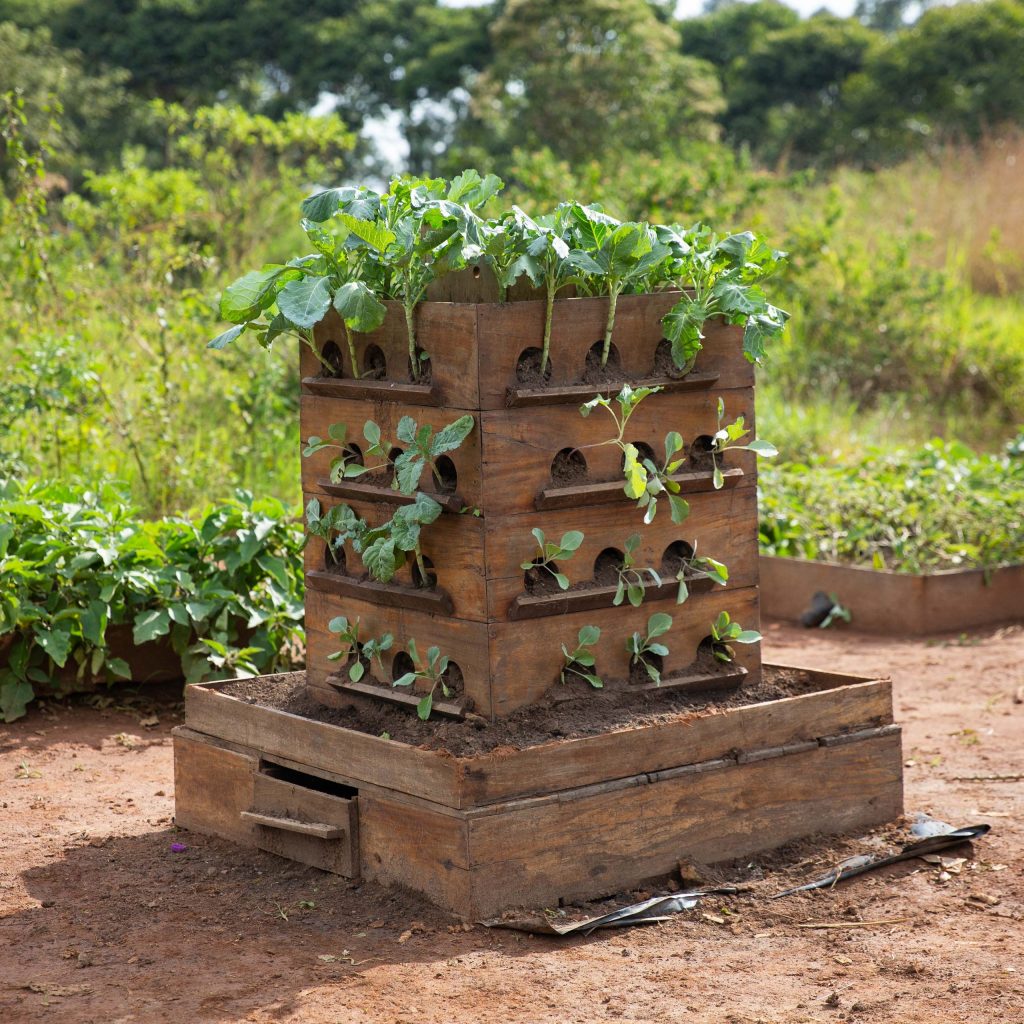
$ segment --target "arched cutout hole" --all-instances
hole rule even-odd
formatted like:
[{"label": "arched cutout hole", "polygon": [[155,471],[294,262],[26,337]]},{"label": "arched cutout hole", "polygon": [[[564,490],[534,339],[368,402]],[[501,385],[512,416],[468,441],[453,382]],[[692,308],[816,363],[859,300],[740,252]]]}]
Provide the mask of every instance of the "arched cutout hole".
[{"label": "arched cutout hole", "polygon": [[[653,447],[644,442],[635,440],[631,442],[638,452],[638,458],[642,463],[646,458],[657,466],[657,460]],[[625,463],[625,454],[623,454],[621,468],[624,469]]]},{"label": "arched cutout hole", "polygon": [[[714,448],[714,438],[710,435],[700,435],[694,439],[689,450],[690,463],[693,468],[704,470],[713,468],[714,462],[712,455]],[[718,461],[721,465],[721,456]]]},{"label": "arched cutout hole", "polygon": [[[698,671],[709,673],[727,673],[733,670],[736,647],[732,645],[728,645],[731,649],[731,654],[726,653],[725,644],[715,642],[709,634],[699,643],[696,654],[695,667]],[[715,653],[717,648],[722,656]]]},{"label": "arched cutout hole", "polygon": [[559,572],[557,564],[550,561],[546,566],[542,567],[537,557],[533,561],[533,566],[524,572],[524,589],[527,594],[540,596],[545,595],[563,593],[553,574]]},{"label": "arched cutout hole", "polygon": [[321,357],[323,361],[321,365],[321,375],[341,379],[344,375],[342,353],[338,345],[333,341],[327,341],[321,349]]},{"label": "arched cutout hole", "polygon": [[624,562],[624,556],[623,552],[613,547],[609,547],[600,552],[594,562],[594,580],[599,585],[610,586],[617,584],[619,571],[622,567]]},{"label": "arched cutout hole", "polygon": [[343,448],[343,456],[346,463],[364,465],[364,458],[362,449],[356,442],[347,442]]},{"label": "arched cutout hole", "polygon": [[[648,673],[643,663],[631,659],[629,677],[630,683],[636,685],[649,685],[655,682]],[[661,656],[647,652],[643,656],[645,662],[653,666],[661,674],[664,670],[664,660]]]},{"label": "arched cutout hole", "polygon": [[432,379],[432,369],[430,357],[423,349],[417,346],[415,356],[418,369],[418,379],[413,373],[413,369],[410,360],[409,367],[410,380],[414,380],[417,384],[429,384]]},{"label": "arched cutout hole", "polygon": [[369,344],[363,354],[363,377],[368,379],[377,380],[384,379],[387,374],[386,358],[382,349],[377,344]]},{"label": "arched cutout hole", "polygon": [[436,475],[433,481],[439,494],[455,494],[458,486],[458,475],[456,467],[452,459],[446,455],[441,455],[435,462]]},{"label": "arched cutout hole", "polygon": [[478,265],[474,265],[472,269],[472,275],[474,279],[479,279],[481,276],[481,270]]},{"label": "arched cutout hole", "polygon": [[334,547],[325,545],[324,552],[324,570],[328,572],[343,575],[347,574],[347,563],[345,550],[343,546]]},{"label": "arched cutout hole", "polygon": [[445,695],[442,691],[435,694],[435,698],[452,699],[462,695],[465,689],[463,672],[457,662],[450,660],[447,668],[441,678],[442,682],[449,692]]},{"label": "arched cutout hole", "polygon": [[693,546],[684,541],[678,540],[671,543],[665,550],[662,557],[662,574],[673,578],[692,558],[694,554]]},{"label": "arched cutout hole", "polygon": [[579,450],[571,448],[563,448],[555,455],[551,465],[551,479],[554,484],[567,486],[585,480],[587,476],[587,465],[585,457]]},{"label": "arched cutout hole", "polygon": [[393,471],[393,468],[398,459],[403,453],[404,450],[397,446],[391,448],[388,453],[389,472]]},{"label": "arched cutout hole", "polygon": [[617,381],[622,379],[621,358],[618,349],[614,344],[610,345],[608,359],[605,365],[601,366],[601,360],[603,349],[603,340],[594,343],[588,351],[585,363],[584,382],[597,384],[612,381]]},{"label": "arched cutout hole", "polygon": [[414,557],[412,563],[412,577],[414,584],[417,588],[432,590],[436,588],[437,584],[437,575],[432,560],[426,556],[422,556],[422,560],[426,571],[426,577],[425,579],[418,564]]},{"label": "arched cutout hole", "polygon": [[656,348],[652,372],[653,376],[667,377],[677,379],[686,375],[693,367],[678,368],[672,357],[672,344],[668,339],[662,338]]},{"label": "arched cutout hole", "polygon": [[516,365],[516,379],[517,383],[529,386],[539,386],[549,381],[552,375],[552,364],[550,355],[546,366],[542,372],[541,363],[543,352],[541,348],[535,347],[528,347],[522,351],[518,357]]},{"label": "arched cutout hole", "polygon": [[393,682],[397,680],[407,673],[415,672],[415,665],[410,655],[406,651],[402,651],[395,654],[392,662],[391,677]]}]

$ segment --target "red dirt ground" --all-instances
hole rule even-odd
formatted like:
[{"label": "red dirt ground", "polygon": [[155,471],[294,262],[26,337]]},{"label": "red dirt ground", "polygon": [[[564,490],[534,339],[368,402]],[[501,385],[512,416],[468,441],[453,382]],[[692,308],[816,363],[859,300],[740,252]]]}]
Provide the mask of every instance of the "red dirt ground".
[{"label": "red dirt ground", "polygon": [[1024,629],[1014,628],[934,641],[900,641],[776,626],[767,630],[766,656],[817,667],[893,676],[904,735],[907,811],[923,810],[959,826],[987,821],[994,827],[966,862],[949,871],[921,862],[855,879],[833,890],[768,902],[763,894],[819,875],[844,856],[893,844],[895,829],[815,845],[807,843],[756,861],[745,877],[765,875],[752,894],[711,901],[664,924],[562,941],[476,927],[468,932],[408,894],[354,883],[173,828],[171,729],[180,719],[174,698],[155,698],[107,707],[53,705],[0,732],[0,1021],[123,1024],[257,1021],[287,1024],[459,1024],[621,1021],[793,1024],[797,1022],[1024,1022],[1023,781],[967,781],[962,777],[1024,773],[1024,706],[1013,699],[1024,684]]}]

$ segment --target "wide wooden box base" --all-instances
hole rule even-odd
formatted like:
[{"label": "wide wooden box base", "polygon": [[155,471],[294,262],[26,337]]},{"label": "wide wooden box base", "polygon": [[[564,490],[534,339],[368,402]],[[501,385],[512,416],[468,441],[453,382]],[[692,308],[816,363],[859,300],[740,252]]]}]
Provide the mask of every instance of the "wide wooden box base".
[{"label": "wide wooden box base", "polygon": [[[817,690],[796,696],[532,747],[460,758],[241,701],[222,692],[230,683],[188,687],[185,725],[175,731],[176,823],[183,828],[223,837],[347,876],[408,886],[465,919],[494,915],[512,906],[549,907],[564,899],[610,894],[671,872],[683,857],[708,864],[756,853],[810,834],[854,831],[891,820],[902,813],[901,729],[893,724],[890,681],[812,672]],[[263,681],[294,686],[294,674]]]}]

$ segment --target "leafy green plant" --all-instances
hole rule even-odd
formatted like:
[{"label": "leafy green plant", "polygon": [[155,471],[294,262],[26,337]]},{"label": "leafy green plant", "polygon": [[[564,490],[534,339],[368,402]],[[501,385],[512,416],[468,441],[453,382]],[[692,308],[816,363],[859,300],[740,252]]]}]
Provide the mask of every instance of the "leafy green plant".
[{"label": "leafy green plant", "polygon": [[731,423],[723,427],[722,423],[725,413],[724,400],[720,397],[717,403],[717,427],[712,439],[710,451],[713,467],[713,484],[716,490],[724,487],[724,478],[717,458],[729,450],[749,450],[761,457],[774,457],[778,455],[778,449],[770,442],[756,439],[744,444],[735,443],[751,433],[745,426],[745,418],[741,416]]},{"label": "leafy green plant", "polygon": [[391,633],[385,632],[380,638],[370,637],[360,640],[360,618],[350,622],[346,616],[338,616],[331,619],[327,626],[330,632],[338,634],[339,640],[344,646],[340,651],[328,654],[328,660],[335,661],[345,657],[352,660],[348,673],[351,682],[359,682],[365,674],[367,668],[375,659],[379,667],[383,668],[381,655],[392,647],[393,637]]},{"label": "leafy green plant", "polygon": [[721,611],[711,626],[711,649],[714,657],[719,661],[726,663],[734,662],[735,654],[732,644],[736,643],[745,644],[751,644],[759,642],[762,638],[760,633],[754,630],[745,630],[737,623],[731,620],[727,611]]},{"label": "leafy green plant", "polygon": [[661,658],[668,657],[669,649],[666,645],[655,642],[657,638],[664,635],[672,628],[673,618],[665,613],[654,613],[649,618],[645,635],[635,631],[626,641],[626,650],[631,656],[630,662],[634,665],[641,664],[653,683],[660,684],[661,676],[659,667],[651,660],[651,655]]},{"label": "leafy green plant", "polygon": [[555,560],[571,558],[583,542],[584,534],[579,531],[566,531],[558,542],[548,541],[543,531],[535,527],[531,532],[538,544],[538,555],[532,560],[521,563],[520,568],[527,571],[537,571],[544,570],[552,576],[561,590],[569,590],[569,579],[554,567]]},{"label": "leafy green plant", "polygon": [[594,688],[603,688],[604,684],[602,680],[593,670],[596,663],[596,657],[592,649],[600,639],[601,631],[599,627],[588,625],[579,629],[575,648],[571,652],[565,644],[561,645],[564,661],[560,674],[560,681],[565,684],[568,675],[575,675],[585,680]]},{"label": "leafy green plant", "polygon": [[421,657],[417,649],[414,639],[410,638],[408,642],[408,653],[414,664],[414,670],[404,674],[393,682],[393,686],[413,686],[419,679],[429,685],[429,690],[417,704],[417,716],[422,720],[429,719],[433,706],[434,695],[439,685],[445,698],[452,696],[444,677],[449,668],[450,657],[442,654],[437,646],[428,647],[425,657]]},{"label": "leafy green plant", "polygon": [[627,496],[637,500],[637,508],[645,508],[644,523],[649,524],[655,517],[659,497],[667,494],[672,521],[680,525],[689,514],[689,503],[679,496],[681,485],[671,477],[685,463],[685,457],[676,458],[685,446],[678,432],[669,432],[665,437],[665,462],[659,467],[652,459],[641,457],[636,445],[625,441],[625,432],[630,418],[639,404],[647,397],[660,391],[660,387],[643,386],[635,389],[625,384],[614,400],[620,409],[617,413],[612,404],[613,400],[600,395],[584,404],[580,410],[581,416],[588,417],[595,408],[605,408],[617,426],[615,437],[588,447],[611,445],[618,447],[623,455],[623,471],[626,483],[624,489]]},{"label": "leafy green plant", "polygon": [[618,578],[613,602],[613,606],[620,606],[627,597],[631,606],[638,607],[643,603],[646,591],[644,576],[648,575],[656,586],[661,586],[661,578],[658,572],[651,567],[636,567],[635,553],[641,542],[641,535],[633,534],[625,541],[623,562],[617,571]]}]

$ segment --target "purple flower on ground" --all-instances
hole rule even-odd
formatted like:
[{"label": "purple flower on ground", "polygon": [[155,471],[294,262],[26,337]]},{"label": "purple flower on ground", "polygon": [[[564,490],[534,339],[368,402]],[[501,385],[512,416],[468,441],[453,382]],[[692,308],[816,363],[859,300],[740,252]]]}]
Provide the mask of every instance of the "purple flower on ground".
[{"label": "purple flower on ground", "polygon": [[188,850],[188,846],[186,844],[175,842],[170,845],[171,852],[175,853],[179,853],[184,852]]}]

